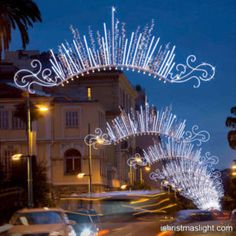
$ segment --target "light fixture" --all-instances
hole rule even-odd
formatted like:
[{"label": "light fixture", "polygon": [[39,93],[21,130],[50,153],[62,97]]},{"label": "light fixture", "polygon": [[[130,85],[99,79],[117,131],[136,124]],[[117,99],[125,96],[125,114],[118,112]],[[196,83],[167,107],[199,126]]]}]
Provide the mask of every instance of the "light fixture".
[{"label": "light fixture", "polygon": [[124,184],[119,187],[123,190],[125,190],[127,188],[127,184]]},{"label": "light fixture", "polygon": [[79,173],[78,175],[77,173],[77,178],[82,178],[87,175],[84,173]]},{"label": "light fixture", "polygon": [[22,158],[23,154],[17,153],[19,154],[15,154],[10,158],[14,161],[18,161]]},{"label": "light fixture", "polygon": [[38,104],[40,105],[37,105],[38,110],[43,113],[48,112],[49,109],[48,106],[42,104]]}]

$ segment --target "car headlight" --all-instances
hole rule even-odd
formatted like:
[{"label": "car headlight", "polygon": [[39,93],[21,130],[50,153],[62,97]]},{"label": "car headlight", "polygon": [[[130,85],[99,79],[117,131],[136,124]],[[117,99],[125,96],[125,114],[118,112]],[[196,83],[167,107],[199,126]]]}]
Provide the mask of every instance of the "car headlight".
[{"label": "car headlight", "polygon": [[96,235],[88,228],[87,228],[83,229],[83,230],[80,234],[80,236],[91,236]]},{"label": "car headlight", "polygon": [[49,236],[64,236],[65,234],[66,233],[62,230],[58,231],[54,231],[50,232]]}]

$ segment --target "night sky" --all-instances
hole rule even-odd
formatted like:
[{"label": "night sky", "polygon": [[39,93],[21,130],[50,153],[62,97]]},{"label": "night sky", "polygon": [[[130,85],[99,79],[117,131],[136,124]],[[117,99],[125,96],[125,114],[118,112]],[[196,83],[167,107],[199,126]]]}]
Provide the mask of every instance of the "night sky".
[{"label": "night sky", "polygon": [[[154,34],[160,36],[162,44],[169,43],[176,46],[176,62],[185,62],[185,58],[191,54],[195,54],[199,62],[208,62],[216,67],[216,75],[214,80],[204,83],[197,89],[193,88],[194,81],[182,84],[164,84],[147,76],[129,72],[125,73],[133,84],[141,84],[145,89],[150,103],[160,108],[171,105],[175,114],[182,119],[187,118],[188,128],[197,123],[201,129],[207,129],[211,134],[211,140],[202,146],[204,152],[209,151],[220,158],[219,168],[229,167],[236,156],[236,152],[229,148],[227,141],[227,129],[225,125],[226,118],[230,113],[230,108],[236,105],[236,0],[230,0],[152,0],[124,0],[120,1],[100,0],[36,0],[41,11],[43,20],[43,24],[35,24],[34,28],[29,30],[30,42],[27,49],[46,51],[51,48],[57,50],[57,45],[65,40],[72,41],[72,36],[68,26],[72,25],[78,28],[82,34],[87,34],[88,25],[94,30],[101,30],[105,21],[110,24],[111,6],[115,6],[117,10],[116,16],[122,22],[126,22],[126,28],[128,32],[135,30],[138,25],[143,26],[154,18],[155,24]],[[21,49],[19,34],[14,33],[10,50]]]}]

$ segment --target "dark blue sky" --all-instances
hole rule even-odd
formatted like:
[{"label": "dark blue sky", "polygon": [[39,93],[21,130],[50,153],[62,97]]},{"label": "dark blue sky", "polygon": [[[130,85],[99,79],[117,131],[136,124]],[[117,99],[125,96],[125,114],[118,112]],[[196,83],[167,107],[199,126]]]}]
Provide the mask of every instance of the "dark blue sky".
[{"label": "dark blue sky", "polygon": [[[155,21],[155,34],[161,37],[161,43],[169,42],[177,46],[176,53],[177,53],[176,62],[182,62],[190,54],[195,54],[200,62],[208,62],[216,66],[216,75],[213,81],[202,84],[200,88],[194,90],[192,82],[181,84],[164,84],[150,78],[132,73],[127,74],[128,78],[135,84],[139,83],[145,88],[150,102],[158,107],[166,106],[171,104],[178,117],[187,119],[189,127],[195,124],[199,125],[201,129],[207,129],[211,134],[211,139],[208,143],[203,145],[203,151],[210,151],[211,153],[220,157],[220,162],[218,166],[222,168],[230,166],[233,159],[236,159],[236,152],[230,149],[227,142],[227,128],[225,128],[225,120],[232,106],[236,104],[236,0],[230,0],[128,0],[117,1],[103,0],[38,0],[36,1],[41,11],[43,19],[43,24],[37,24],[30,31],[30,43],[27,49],[32,49],[47,50],[51,48],[57,50],[57,45],[66,40],[70,41],[72,38],[69,28],[70,24],[76,27],[83,33],[87,33],[89,24],[94,30],[101,29],[104,21],[110,23],[111,6],[114,5],[117,9],[117,16],[122,22],[126,22],[127,31],[135,30],[138,25],[143,26],[153,18]],[[11,46],[12,50],[20,49],[21,46],[18,34],[14,34]]]}]

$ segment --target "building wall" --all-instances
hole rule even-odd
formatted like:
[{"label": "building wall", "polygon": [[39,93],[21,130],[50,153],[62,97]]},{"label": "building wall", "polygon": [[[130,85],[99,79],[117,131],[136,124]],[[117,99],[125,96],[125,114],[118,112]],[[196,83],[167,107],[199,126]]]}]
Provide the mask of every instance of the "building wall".
[{"label": "building wall", "polygon": [[[110,121],[120,114],[120,107],[124,108],[126,111],[130,111],[131,108],[135,109],[135,105],[137,93],[124,74],[118,71],[107,71],[88,75],[74,79],[74,81],[70,81],[69,84],[65,83],[64,87],[53,88],[48,90],[54,94],[58,94],[78,99],[85,100],[95,100],[104,107],[105,113],[105,117],[106,121]],[[105,156],[109,158],[108,171],[110,176],[118,181],[115,182],[119,185],[129,182],[128,170],[127,165],[127,159],[133,154],[135,147],[135,140],[128,140],[128,148],[123,150],[120,145],[110,147],[105,149]],[[88,96],[88,88],[90,88],[91,94],[90,99]],[[96,128],[95,126],[90,128],[92,133]],[[104,128],[101,125],[96,127]]]},{"label": "building wall", "polygon": [[[81,154],[81,172],[88,173],[88,149],[84,142],[84,137],[88,132],[88,124],[92,124],[92,127],[98,126],[101,121],[101,113],[105,117],[103,108],[96,102],[83,103],[77,102],[64,102],[62,103],[54,102],[50,97],[47,101],[34,98],[30,100],[37,104],[44,102],[51,106],[48,113],[44,114],[41,118],[33,123],[33,129],[36,133],[36,148],[34,148],[38,161],[42,161],[48,166],[48,176],[49,182],[56,186],[63,185],[84,185],[87,189],[88,181],[87,177],[79,180],[76,176],[77,173],[69,174],[65,174],[65,160],[64,156],[66,151],[70,149],[77,149]],[[24,101],[21,99],[2,99],[0,101],[0,112],[7,112],[7,123],[7,127],[0,127],[1,159],[2,164],[6,167],[8,177],[10,176],[11,156],[16,153],[20,153],[27,154],[27,144],[25,126],[22,126],[21,129],[14,129],[12,124],[13,112],[15,108],[15,105]],[[103,150],[93,150],[92,153],[93,163],[92,167],[93,183],[97,185],[105,187],[107,185],[106,174],[104,170],[102,170],[106,165],[106,159],[102,156],[104,156]],[[68,128],[65,126],[66,118],[66,112],[69,112],[73,111],[78,113],[78,127]]]},{"label": "building wall", "polygon": [[[119,108],[120,106],[128,110],[135,107],[135,101],[137,94],[135,90],[124,75],[118,71],[97,73],[76,79],[63,87],[57,87],[45,90],[53,95],[49,98],[33,96],[31,100],[35,103],[49,103],[51,108],[50,111],[41,118],[33,123],[33,129],[36,133],[37,144],[35,150],[38,160],[43,161],[47,164],[48,170],[48,178],[51,183],[63,192],[66,186],[81,187],[81,191],[88,187],[88,178],[80,179],[76,178],[75,174],[71,175],[65,174],[64,166],[65,164],[64,155],[67,150],[73,148],[81,153],[82,172],[88,172],[88,150],[83,139],[88,132],[88,124],[90,124],[90,132],[92,133],[98,127],[105,129],[105,122],[109,121],[119,114]],[[123,182],[128,182],[128,168],[126,162],[135,146],[135,142],[129,142],[128,148],[124,150],[119,145],[100,148],[92,151],[93,159],[93,182],[98,190],[109,188],[119,187]],[[9,164],[9,159],[11,154],[16,152],[27,153],[26,134],[24,128],[18,129],[11,127],[12,119],[12,112],[14,109],[14,105],[24,100],[22,98],[7,96],[7,98],[0,98],[0,110],[8,110],[8,117],[9,127],[5,128],[0,128],[0,155],[2,163],[7,159]],[[37,51],[27,52],[17,52],[7,55],[7,60],[13,62],[20,68],[28,68],[30,60],[39,56]],[[68,128],[65,127],[65,114],[67,111],[74,112],[78,112],[78,118],[79,122],[78,127]],[[88,97],[88,88],[91,88],[91,97]],[[8,155],[5,159],[6,154]]]}]

